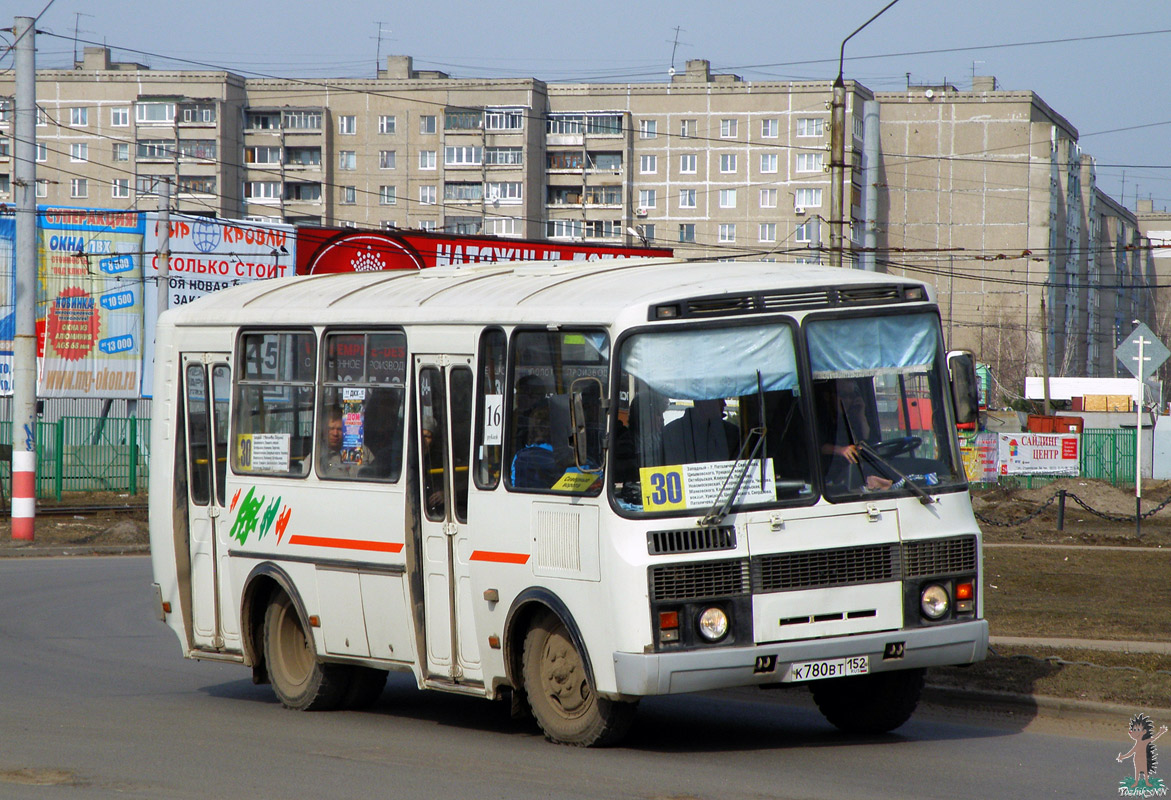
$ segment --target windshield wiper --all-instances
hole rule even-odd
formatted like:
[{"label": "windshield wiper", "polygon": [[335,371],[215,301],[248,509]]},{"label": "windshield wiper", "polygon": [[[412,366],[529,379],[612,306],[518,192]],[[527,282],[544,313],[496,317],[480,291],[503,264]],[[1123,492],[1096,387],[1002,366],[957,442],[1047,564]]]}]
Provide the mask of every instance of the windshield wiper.
[{"label": "windshield wiper", "polygon": [[[739,491],[748,472],[749,467],[762,447],[765,440],[764,436],[766,429],[762,427],[750,429],[749,435],[737,454],[737,458],[720,488],[715,499],[707,514],[698,520],[699,526],[706,526],[718,524],[726,517]],[[727,499],[720,503],[726,487],[739,467],[739,474]],[[743,454],[753,434],[757,441],[747,459]]]},{"label": "windshield wiper", "polygon": [[935,500],[912,480],[902,473],[880,455],[869,442],[863,440],[856,442],[856,447],[871,461],[894,476],[914,493],[923,505],[933,504]]}]

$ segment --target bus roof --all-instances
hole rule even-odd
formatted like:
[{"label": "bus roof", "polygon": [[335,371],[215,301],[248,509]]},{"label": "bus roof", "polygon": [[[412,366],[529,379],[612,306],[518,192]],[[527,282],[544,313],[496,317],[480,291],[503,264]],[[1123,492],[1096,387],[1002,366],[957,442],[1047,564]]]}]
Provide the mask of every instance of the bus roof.
[{"label": "bus roof", "polygon": [[631,311],[644,320],[651,307],[680,301],[686,310],[688,300],[730,313],[744,313],[746,299],[762,295],[771,298],[755,310],[779,311],[836,306],[838,294],[854,296],[853,302],[889,302],[905,288],[923,286],[922,282],[881,273],[796,263],[693,261],[674,259],[619,258],[596,261],[517,262],[439,267],[416,271],[393,271],[289,277],[252,282],[214,293],[165,313],[172,325],[218,325],[322,323],[329,324],[426,321],[523,323],[530,322],[608,322]]}]

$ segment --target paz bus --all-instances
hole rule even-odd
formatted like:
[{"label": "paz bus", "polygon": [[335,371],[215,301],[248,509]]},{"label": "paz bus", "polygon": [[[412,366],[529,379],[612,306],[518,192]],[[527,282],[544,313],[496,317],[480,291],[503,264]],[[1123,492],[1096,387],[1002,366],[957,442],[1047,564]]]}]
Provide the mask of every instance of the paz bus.
[{"label": "paz bus", "polygon": [[807,685],[827,720],[844,731],[888,731],[906,722],[917,704],[927,666],[975,663],[986,655],[988,636],[980,587],[982,552],[954,430],[971,409],[949,378],[937,307],[924,283],[883,274],[793,264],[617,259],[611,261],[486,264],[423,270],[293,277],[234,287],[161,315],[158,327],[150,502],[151,548],[157,613],[178,637],[184,657],[242,664],[292,710],[359,708],[379,699],[390,669],[410,672],[419,687],[511,701],[557,743],[603,746],[620,740],[641,697],[732,687]]}]

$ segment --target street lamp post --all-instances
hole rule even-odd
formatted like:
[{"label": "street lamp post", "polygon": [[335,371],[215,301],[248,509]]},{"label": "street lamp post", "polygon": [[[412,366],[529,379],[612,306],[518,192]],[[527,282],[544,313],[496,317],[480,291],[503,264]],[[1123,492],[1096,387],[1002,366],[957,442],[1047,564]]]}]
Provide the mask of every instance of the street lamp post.
[{"label": "street lamp post", "polygon": [[830,232],[830,265],[838,267],[842,266],[844,214],[845,136],[845,96],[844,71],[844,49],[848,41],[899,0],[891,0],[888,4],[850,34],[841,43],[839,62],[839,72],[833,86],[831,105],[831,145]]}]

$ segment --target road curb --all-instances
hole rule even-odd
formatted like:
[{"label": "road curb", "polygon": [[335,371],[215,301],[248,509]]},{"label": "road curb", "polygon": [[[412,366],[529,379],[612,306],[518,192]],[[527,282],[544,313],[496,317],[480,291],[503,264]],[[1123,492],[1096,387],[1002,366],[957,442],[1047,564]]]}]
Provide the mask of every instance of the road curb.
[{"label": "road curb", "polygon": [[1056,719],[1076,719],[1085,721],[1111,724],[1128,719],[1140,711],[1159,719],[1171,719],[1171,708],[1148,707],[1046,696],[974,690],[950,687],[928,685],[924,690],[923,701],[931,705],[946,707],[978,708],[992,712],[1019,714],[1029,714]]},{"label": "road curb", "polygon": [[111,555],[144,555],[149,553],[149,545],[143,544],[109,545],[89,545],[83,544],[42,546],[34,544],[25,545],[17,544],[10,544],[6,546],[0,546],[0,558],[46,557]]}]

